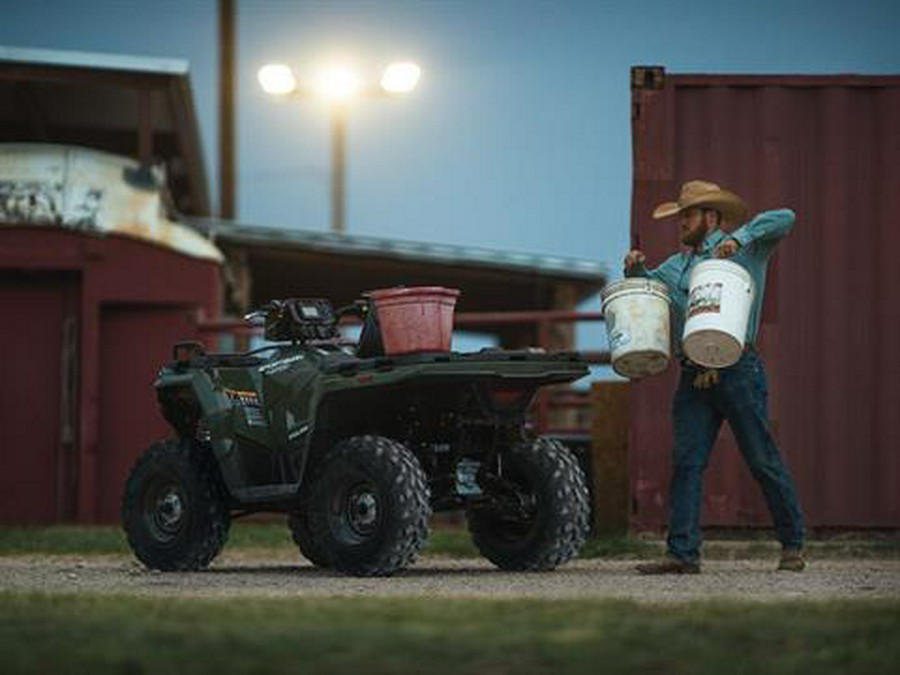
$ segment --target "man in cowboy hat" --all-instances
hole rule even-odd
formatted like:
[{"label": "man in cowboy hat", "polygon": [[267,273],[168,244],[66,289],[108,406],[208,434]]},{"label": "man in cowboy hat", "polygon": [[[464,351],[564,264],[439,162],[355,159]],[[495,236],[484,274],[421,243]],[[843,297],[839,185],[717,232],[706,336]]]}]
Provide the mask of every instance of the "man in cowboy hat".
[{"label": "man in cowboy hat", "polygon": [[666,559],[637,566],[642,574],[679,574],[700,572],[702,478],[713,444],[724,419],[730,424],[743,457],[762,490],[783,549],[778,570],[803,571],[805,564],[803,553],[804,530],[802,516],[794,484],[772,436],[768,419],[766,375],[754,346],[765,287],[766,267],[776,245],[792,229],[796,215],[787,209],[763,212],[729,234],[719,228],[724,220],[734,225],[745,223],[749,210],[741,198],[711,182],[695,180],[683,185],[677,202],[666,202],[654,209],[653,218],[680,217],[680,241],[686,247],[650,271],[645,268],[645,255],[639,250],[631,250],[624,259],[625,276],[648,276],[666,284],[672,300],[673,335],[681,337],[688,301],[690,272],[696,263],[714,257],[729,258],[749,271],[756,289],[748,323],[745,350],[737,364],[720,370],[702,368],[683,357],[679,340],[674,350],[681,361],[681,378],[673,400],[674,453],[669,498],[667,553]]}]

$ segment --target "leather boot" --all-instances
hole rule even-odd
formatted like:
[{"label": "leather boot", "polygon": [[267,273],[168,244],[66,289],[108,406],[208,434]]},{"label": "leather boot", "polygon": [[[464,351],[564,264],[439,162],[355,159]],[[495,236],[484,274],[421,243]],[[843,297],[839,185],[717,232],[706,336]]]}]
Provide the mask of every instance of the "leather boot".
[{"label": "leather boot", "polygon": [[660,560],[637,565],[636,569],[640,574],[647,575],[676,574],[700,574],[700,567],[699,563],[690,563],[669,555]]}]

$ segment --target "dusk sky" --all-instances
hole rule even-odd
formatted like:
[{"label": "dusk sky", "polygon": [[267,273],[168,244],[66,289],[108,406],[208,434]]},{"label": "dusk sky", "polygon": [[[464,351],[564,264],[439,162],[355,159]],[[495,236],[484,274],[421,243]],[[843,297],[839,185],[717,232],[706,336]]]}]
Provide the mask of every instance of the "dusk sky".
[{"label": "dusk sky", "polygon": [[[353,106],[348,137],[348,233],[582,257],[606,262],[615,277],[628,242],[631,172],[629,67],[657,63],[676,73],[900,73],[900,2],[799,0],[744,2],[681,1],[507,2],[441,1],[299,2],[239,1],[238,219],[249,224],[325,230],[329,221],[329,128],[327,107],[316,101],[276,101],[262,93],[256,82],[257,68],[270,61],[288,62],[302,74],[333,57],[351,61],[374,82],[383,66],[397,59],[416,60],[424,70],[419,88],[404,100],[361,100]],[[216,195],[216,0],[1,0],[0,45],[105,52],[188,59],[210,180]]]}]

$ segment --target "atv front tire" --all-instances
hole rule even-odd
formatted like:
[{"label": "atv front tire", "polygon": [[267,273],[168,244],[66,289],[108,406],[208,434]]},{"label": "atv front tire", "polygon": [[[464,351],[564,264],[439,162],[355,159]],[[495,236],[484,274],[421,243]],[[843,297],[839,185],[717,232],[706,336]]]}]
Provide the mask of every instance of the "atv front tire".
[{"label": "atv front tire", "polygon": [[589,495],[583,472],[572,453],[558,441],[546,438],[539,438],[531,442],[521,444],[502,456],[502,474],[483,481],[487,500],[471,505],[467,512],[468,525],[474,544],[485,557],[502,569],[513,571],[541,571],[550,570],[574,557],[585,541],[589,528]]},{"label": "atv front tire", "polygon": [[230,519],[217,479],[216,467],[209,451],[188,439],[163,441],[153,445],[139,458],[127,479],[121,509],[122,523],[129,543],[137,558],[150,568],[164,571],[183,570],[197,570],[207,567],[221,550],[227,538]]},{"label": "atv front tire", "polygon": [[360,576],[388,576],[408,566],[415,558],[426,541],[430,507],[430,495],[426,477],[417,459],[404,445],[387,438],[375,436],[357,436],[338,442],[315,473],[316,479],[310,486],[306,515],[312,540],[328,567],[349,574]]},{"label": "atv front tire", "polygon": [[288,524],[294,542],[298,547],[301,554],[315,566],[324,568],[328,568],[328,561],[324,554],[314,540],[309,528],[306,512],[294,512],[289,515]]}]

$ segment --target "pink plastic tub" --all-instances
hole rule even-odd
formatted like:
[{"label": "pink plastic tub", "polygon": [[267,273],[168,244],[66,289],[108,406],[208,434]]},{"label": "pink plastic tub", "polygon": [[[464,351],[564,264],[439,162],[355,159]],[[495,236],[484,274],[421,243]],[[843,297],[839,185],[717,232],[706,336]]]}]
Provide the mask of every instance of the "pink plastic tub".
[{"label": "pink plastic tub", "polygon": [[454,309],[459,290],[433,286],[420,287],[399,287],[369,291],[365,295],[373,300],[376,308],[385,354],[390,355],[429,352],[450,352]]}]

